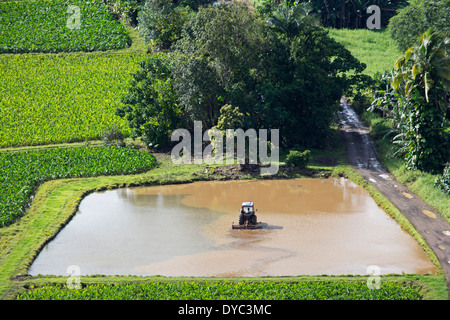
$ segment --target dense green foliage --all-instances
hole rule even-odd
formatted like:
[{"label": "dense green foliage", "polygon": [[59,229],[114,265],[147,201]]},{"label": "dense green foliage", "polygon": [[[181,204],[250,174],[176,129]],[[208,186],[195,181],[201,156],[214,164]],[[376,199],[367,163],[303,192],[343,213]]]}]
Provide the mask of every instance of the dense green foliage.
[{"label": "dense green foliage", "polygon": [[24,214],[31,203],[33,195],[38,185],[48,180],[62,178],[90,177],[94,176],[138,173],[152,168],[157,160],[146,152],[127,148],[111,147],[81,147],[79,148],[65,148],[19,152],[0,153],[0,226],[8,225]]},{"label": "dense green foliage", "polygon": [[394,282],[382,282],[379,289],[369,289],[366,282],[321,281],[313,282],[309,281],[293,282],[261,282],[203,281],[193,282],[160,282],[119,284],[107,285],[100,284],[88,285],[80,289],[69,289],[64,286],[46,286],[32,289],[18,296],[19,300],[102,300],[106,299],[125,300],[206,300],[210,299],[219,300],[331,300],[420,300],[421,296],[417,289]]},{"label": "dense green foliage", "polygon": [[397,135],[393,138],[400,147],[399,152],[404,155],[407,169],[417,169],[432,173],[441,172],[450,155],[447,135],[449,130],[446,126],[447,98],[450,87],[450,59],[449,52],[450,40],[445,38],[440,34],[428,31],[422,35],[420,43],[406,51],[404,56],[398,60],[394,70],[386,73],[378,79],[374,91],[374,100],[371,107],[381,110],[393,123]]},{"label": "dense green foliage", "polygon": [[[237,3],[228,6],[218,5],[199,9],[184,25],[181,37],[164,64],[169,66],[170,77],[165,71],[160,80],[158,73],[147,73],[148,85],[143,86],[135,82],[129,92],[137,97],[136,93],[149,97],[155,96],[155,89],[161,81],[170,82],[176,95],[169,94],[166,101],[148,99],[135,101],[124,101],[128,106],[127,117],[132,127],[136,127],[138,117],[130,111],[139,108],[150,110],[145,114],[151,114],[163,104],[170,105],[176,100],[178,113],[186,124],[185,129],[192,129],[194,120],[202,121],[204,130],[216,127],[222,106],[227,105],[239,108],[239,112],[245,115],[243,129],[254,128],[279,128],[283,146],[287,147],[295,145],[314,147],[326,145],[331,123],[336,120],[339,100],[344,93],[352,93],[361,89],[368,79],[359,73],[366,68],[340,44],[328,36],[325,30],[311,25],[299,15],[290,16],[284,25],[297,25],[297,28],[280,28],[278,24],[265,22],[265,17],[277,16],[278,21],[283,24],[282,16],[266,12],[264,17],[242,4]],[[170,125],[165,134],[168,141],[170,136]],[[159,113],[176,107],[159,109]],[[141,67],[139,75],[148,72]],[[166,99],[161,90],[157,96]]]},{"label": "dense green foliage", "polygon": [[0,55],[0,147],[26,145],[31,145],[99,139],[104,131],[115,126],[127,134],[129,130],[125,121],[114,116],[115,109],[120,105],[120,98],[125,93],[131,79],[130,73],[137,69],[138,62],[145,58],[144,54],[84,54],[60,55]]},{"label": "dense green foliage", "polygon": [[137,26],[137,16],[139,11],[141,10],[145,0],[96,0],[97,2],[102,3],[108,6],[113,14],[118,18],[133,26]]},{"label": "dense green foliage", "polygon": [[[390,18],[396,14],[396,10],[404,6],[408,2],[405,0],[331,0],[326,1],[320,0],[299,0],[298,3],[307,3],[311,10],[310,14],[319,18],[323,26],[337,28],[366,28],[366,20],[374,13],[371,11],[367,12],[367,8],[372,5],[376,5],[380,7],[381,13],[380,19],[381,27],[387,26]],[[277,1],[271,0],[259,0],[258,2],[260,10],[268,10]],[[290,0],[291,4],[296,1]]]},{"label": "dense green foliage", "polygon": [[[88,1],[77,0],[69,1],[65,0],[39,1],[24,0],[22,1],[0,2],[0,53],[57,52],[90,51],[117,49],[124,48],[130,44],[130,40],[123,26],[114,20],[107,7],[92,0]],[[75,6],[79,9],[70,9]]]},{"label": "dense green foliage", "polygon": [[417,43],[421,35],[426,31],[431,28],[444,34],[445,36],[450,37],[450,0],[410,0],[408,6],[399,10],[397,15],[390,20],[388,28],[390,35],[396,42],[399,48],[403,51]]},{"label": "dense green foliage", "polygon": [[138,21],[140,30],[140,34],[146,42],[151,42],[158,50],[169,49],[181,36],[181,34],[184,23],[188,20],[188,16],[192,9],[188,6],[180,6],[170,0],[150,0],[145,2],[143,8],[138,15]]},{"label": "dense green foliage", "polygon": [[200,8],[213,3],[215,0],[147,0],[138,14],[137,18],[141,35],[146,42],[150,43],[160,50],[170,49],[173,44],[181,38],[182,29],[185,22],[189,19],[189,15],[196,11]]}]

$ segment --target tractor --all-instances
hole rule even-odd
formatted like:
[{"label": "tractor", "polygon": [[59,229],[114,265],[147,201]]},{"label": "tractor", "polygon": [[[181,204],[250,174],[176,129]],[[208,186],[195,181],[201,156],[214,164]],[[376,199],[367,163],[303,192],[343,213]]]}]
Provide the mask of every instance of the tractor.
[{"label": "tractor", "polygon": [[257,209],[254,208],[254,203],[252,202],[243,202],[241,206],[239,217],[239,223],[238,225],[232,224],[232,228],[235,229],[261,229],[262,227],[262,223],[258,223],[256,213]]}]

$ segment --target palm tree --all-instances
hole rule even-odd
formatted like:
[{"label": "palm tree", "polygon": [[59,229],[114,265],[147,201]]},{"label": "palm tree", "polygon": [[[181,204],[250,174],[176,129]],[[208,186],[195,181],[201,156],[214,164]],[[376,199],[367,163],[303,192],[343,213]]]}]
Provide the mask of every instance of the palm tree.
[{"label": "palm tree", "polygon": [[313,25],[318,24],[318,19],[311,15],[312,8],[309,3],[296,1],[292,4],[290,4],[286,1],[282,1],[281,3],[274,3],[272,13],[271,11],[271,16],[267,18],[267,22],[273,27],[286,35],[288,39],[292,39],[296,35],[297,35],[303,26],[304,25]]}]

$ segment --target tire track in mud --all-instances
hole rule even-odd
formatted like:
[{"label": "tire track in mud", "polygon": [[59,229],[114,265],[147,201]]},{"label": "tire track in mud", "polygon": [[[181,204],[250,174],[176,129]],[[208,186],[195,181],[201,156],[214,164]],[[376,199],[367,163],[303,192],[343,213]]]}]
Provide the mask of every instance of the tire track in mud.
[{"label": "tire track in mud", "polygon": [[358,171],[360,175],[371,183],[375,188],[392,202],[397,208],[410,222],[421,235],[435,254],[441,265],[445,273],[448,291],[450,294],[450,225],[443,217],[436,212],[419,197],[412,192],[404,185],[400,183],[386,170],[377,157],[377,152],[374,144],[369,135],[369,128],[362,123],[353,109],[349,106],[345,100],[341,100],[342,111],[339,112],[342,126],[341,128],[346,146],[346,152],[349,163]]}]

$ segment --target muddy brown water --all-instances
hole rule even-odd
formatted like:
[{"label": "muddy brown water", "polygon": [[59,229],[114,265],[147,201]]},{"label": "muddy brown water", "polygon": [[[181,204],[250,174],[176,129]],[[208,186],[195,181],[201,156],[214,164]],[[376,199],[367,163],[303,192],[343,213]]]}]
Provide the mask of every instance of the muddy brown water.
[{"label": "muddy brown water", "polygon": [[[271,276],[367,274],[369,266],[377,266],[381,274],[396,273],[435,273],[435,268],[419,245],[384,212],[377,205],[365,190],[345,179],[295,179],[293,180],[233,181],[197,182],[188,184],[130,188],[94,193],[83,199],[77,213],[55,238],[44,247],[29,269],[31,275],[43,274],[68,275],[68,266],[77,265],[82,274],[192,276]],[[240,203],[253,200],[257,209],[258,221],[263,222],[263,230],[231,230],[232,222],[237,222]]]}]

